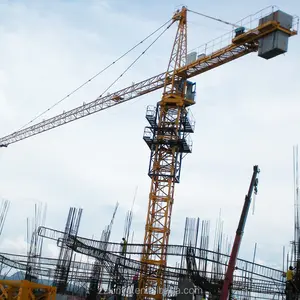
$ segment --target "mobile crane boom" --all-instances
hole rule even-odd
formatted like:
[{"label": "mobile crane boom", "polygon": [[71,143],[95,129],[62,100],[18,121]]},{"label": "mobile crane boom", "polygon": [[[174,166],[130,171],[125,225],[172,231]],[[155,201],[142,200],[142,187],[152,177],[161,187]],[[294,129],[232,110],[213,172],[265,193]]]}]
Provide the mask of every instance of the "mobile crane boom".
[{"label": "mobile crane boom", "polygon": [[[127,87],[104,97],[100,96],[95,100],[53,117],[0,138],[0,147],[9,145],[38,134],[55,128],[79,119],[138,97],[164,87],[164,85],[173,83],[167,77],[165,72]],[[259,25],[253,29],[246,31],[242,34],[234,38],[230,44],[224,47],[206,55],[200,57],[195,61],[180,68],[169,72],[168,75],[171,80],[173,72],[188,79],[220,66],[252,52],[257,52],[259,47],[259,41],[263,38],[277,31],[285,33],[289,37],[297,34],[297,30],[290,29],[283,27],[277,20],[272,20]]]},{"label": "mobile crane boom", "polygon": [[245,200],[238,226],[229,261],[227,270],[225,276],[224,283],[222,288],[220,300],[227,300],[229,292],[230,287],[233,281],[233,275],[235,268],[237,258],[240,247],[243,234],[251,202],[251,198],[254,190],[254,194],[257,194],[258,179],[257,177],[260,171],[260,170],[256,164],[253,168],[253,173],[247,195],[245,196]]}]

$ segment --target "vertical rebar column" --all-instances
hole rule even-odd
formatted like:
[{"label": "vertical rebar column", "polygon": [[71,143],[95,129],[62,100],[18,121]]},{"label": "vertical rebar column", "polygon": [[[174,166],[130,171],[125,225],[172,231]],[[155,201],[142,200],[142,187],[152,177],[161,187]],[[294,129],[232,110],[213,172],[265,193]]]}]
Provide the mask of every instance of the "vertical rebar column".
[{"label": "vertical rebar column", "polygon": [[[90,300],[95,300],[97,295],[99,291],[99,285],[101,284],[103,273],[103,269],[104,263],[103,259],[95,259],[94,266],[93,264],[92,276],[91,274],[89,289],[87,299]],[[101,236],[100,241],[105,243],[100,243],[100,249],[104,251],[107,249],[107,244],[109,241],[113,224],[114,220],[118,207],[119,203],[117,201],[114,211],[109,225],[105,227],[105,228],[102,232]]]},{"label": "vertical rebar column", "polygon": [[[28,218],[27,221],[27,230],[28,238],[27,242],[30,246],[28,253],[27,263],[25,276],[25,280],[32,281],[38,281],[38,271],[37,271],[40,267],[40,259],[42,252],[43,240],[38,234],[38,227],[45,225],[47,207],[46,203],[43,207],[43,203],[38,203],[40,204],[35,204],[35,215],[32,224],[31,230],[29,229],[30,223]],[[30,241],[29,240],[29,233],[31,234]]]},{"label": "vertical rebar column", "polygon": [[71,237],[76,237],[78,233],[82,212],[82,209],[77,209],[72,206],[69,210],[68,218],[66,224],[63,244],[60,251],[58,262],[56,267],[54,280],[53,285],[57,287],[57,294],[63,294],[66,292],[68,284],[68,277],[70,269],[70,266],[72,259],[73,250],[67,247],[66,242]]}]

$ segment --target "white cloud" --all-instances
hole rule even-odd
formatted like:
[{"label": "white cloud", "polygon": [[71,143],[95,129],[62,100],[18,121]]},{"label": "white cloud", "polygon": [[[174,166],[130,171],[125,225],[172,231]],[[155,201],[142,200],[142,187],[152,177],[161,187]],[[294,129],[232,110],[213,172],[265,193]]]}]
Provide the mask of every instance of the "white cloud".
[{"label": "white cloud", "polygon": [[27,251],[27,245],[26,241],[22,235],[19,235],[14,237],[14,239],[8,238],[6,238],[2,239],[1,244],[2,252],[4,252],[11,253],[9,252],[15,253],[16,250],[21,253],[26,253]]}]

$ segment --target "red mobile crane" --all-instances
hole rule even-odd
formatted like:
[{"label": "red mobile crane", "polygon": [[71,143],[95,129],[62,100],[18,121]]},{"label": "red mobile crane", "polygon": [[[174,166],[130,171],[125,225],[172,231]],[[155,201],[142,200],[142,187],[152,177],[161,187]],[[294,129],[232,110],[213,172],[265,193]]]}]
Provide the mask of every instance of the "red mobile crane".
[{"label": "red mobile crane", "polygon": [[226,271],[224,283],[222,288],[220,300],[227,300],[230,288],[233,281],[233,275],[238,254],[247,218],[251,202],[251,198],[254,190],[254,194],[257,194],[258,176],[260,170],[256,164],[253,168],[253,173],[251,181],[249,188],[248,193],[245,197],[245,200],[237,230],[229,261],[227,271]]}]

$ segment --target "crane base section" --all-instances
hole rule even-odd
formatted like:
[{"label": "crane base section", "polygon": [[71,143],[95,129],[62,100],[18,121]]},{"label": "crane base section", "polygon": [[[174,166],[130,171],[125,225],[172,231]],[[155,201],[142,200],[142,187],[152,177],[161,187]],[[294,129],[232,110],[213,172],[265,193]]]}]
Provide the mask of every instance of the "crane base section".
[{"label": "crane base section", "polygon": [[289,32],[293,26],[293,16],[287,14],[279,10],[259,20],[259,26],[262,26],[268,22],[275,21],[279,23],[280,27],[281,28],[267,35],[259,40],[258,56],[267,59],[273,58],[279,55],[286,53],[288,49],[288,40],[291,35]]},{"label": "crane base section", "polygon": [[44,285],[24,280],[16,281],[18,280],[0,280],[1,298],[2,299],[12,300],[17,298],[19,300],[37,299],[52,300],[56,300],[56,287]]}]

